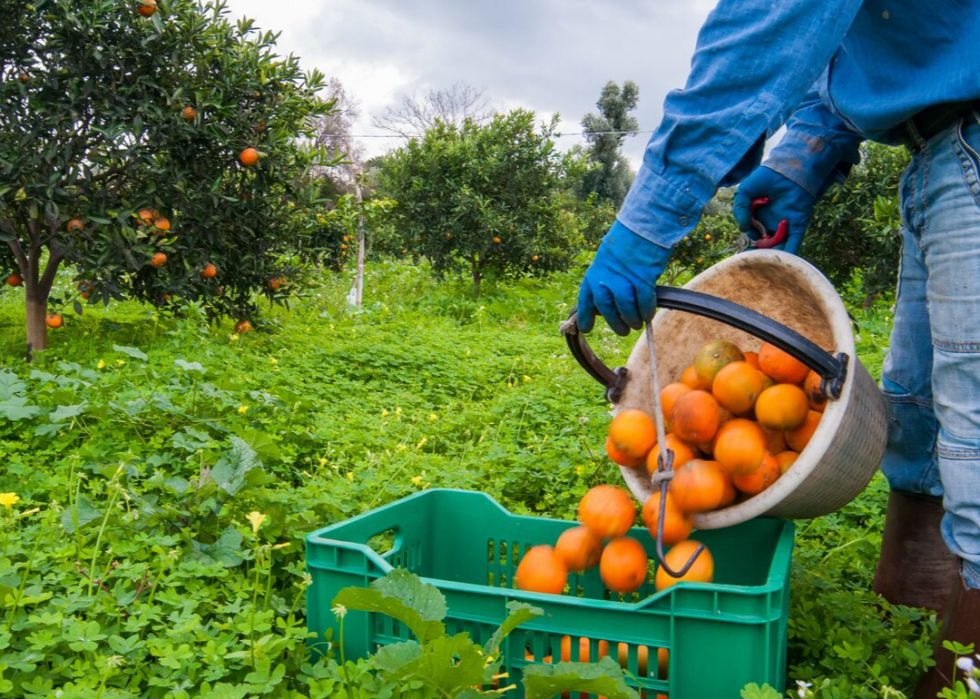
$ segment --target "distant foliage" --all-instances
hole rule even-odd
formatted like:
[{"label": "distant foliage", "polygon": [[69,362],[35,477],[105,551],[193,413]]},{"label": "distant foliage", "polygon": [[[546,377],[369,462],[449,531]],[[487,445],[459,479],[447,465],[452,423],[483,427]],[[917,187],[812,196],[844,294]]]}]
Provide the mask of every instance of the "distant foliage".
[{"label": "distant foliage", "polygon": [[595,193],[600,200],[611,202],[617,209],[622,204],[631,185],[634,175],[626,158],[621,154],[621,148],[627,134],[622,133],[639,129],[638,121],[630,114],[638,105],[639,89],[634,81],[626,81],[621,88],[615,81],[609,81],[604,87],[597,103],[598,113],[587,114],[581,121],[588,144],[588,155],[590,163],[594,166],[583,178],[583,190],[584,194]]}]

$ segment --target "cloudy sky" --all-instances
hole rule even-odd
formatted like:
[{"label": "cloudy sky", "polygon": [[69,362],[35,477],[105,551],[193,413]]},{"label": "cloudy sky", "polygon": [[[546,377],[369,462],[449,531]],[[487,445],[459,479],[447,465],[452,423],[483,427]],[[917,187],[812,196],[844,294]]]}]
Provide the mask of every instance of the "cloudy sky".
[{"label": "cloudy sky", "polygon": [[[498,109],[531,108],[544,118],[559,112],[564,132],[577,132],[583,115],[593,110],[601,88],[609,80],[634,80],[640,87],[640,103],[636,113],[641,129],[654,129],[659,122],[662,102],[668,90],[684,85],[698,29],[715,0],[412,0],[228,0],[233,14],[253,17],[261,28],[281,31],[280,47],[301,57],[304,67],[317,67],[330,77],[337,77],[361,104],[362,115],[356,131],[364,134],[381,133],[371,126],[371,117],[396,102],[401,95],[465,82],[487,90],[487,96]],[[639,163],[648,134],[629,138],[624,148],[635,166]],[[370,156],[398,142],[388,139],[364,140]],[[560,140],[563,147],[580,140],[570,136]]]}]

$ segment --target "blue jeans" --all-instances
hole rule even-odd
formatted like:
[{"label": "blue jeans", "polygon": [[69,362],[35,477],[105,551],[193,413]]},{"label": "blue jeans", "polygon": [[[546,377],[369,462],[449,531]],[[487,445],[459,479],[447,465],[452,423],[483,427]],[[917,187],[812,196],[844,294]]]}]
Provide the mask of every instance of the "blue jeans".
[{"label": "blue jeans", "polygon": [[889,441],[882,467],[892,489],[943,496],[945,515],[941,531],[950,550],[963,560],[963,575],[970,587],[980,587],[980,156],[980,117],[971,113],[927,141],[921,141],[901,182],[903,248],[890,352],[882,369],[882,384],[889,408]]}]

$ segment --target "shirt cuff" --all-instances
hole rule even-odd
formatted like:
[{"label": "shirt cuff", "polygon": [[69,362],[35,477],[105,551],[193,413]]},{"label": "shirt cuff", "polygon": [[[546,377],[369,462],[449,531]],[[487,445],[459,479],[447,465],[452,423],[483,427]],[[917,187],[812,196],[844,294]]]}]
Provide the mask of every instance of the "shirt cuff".
[{"label": "shirt cuff", "polygon": [[651,242],[666,248],[672,247],[696,228],[707,199],[703,202],[688,192],[679,189],[644,164],[641,168],[627,197],[616,218],[631,231]]}]

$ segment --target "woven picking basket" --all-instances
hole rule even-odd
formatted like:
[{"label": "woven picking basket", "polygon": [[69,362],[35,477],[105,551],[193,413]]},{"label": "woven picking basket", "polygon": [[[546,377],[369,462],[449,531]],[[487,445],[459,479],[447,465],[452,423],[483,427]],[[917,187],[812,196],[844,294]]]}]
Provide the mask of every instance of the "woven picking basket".
[{"label": "woven picking basket", "polygon": [[[725,528],[756,517],[810,518],[833,512],[851,501],[866,487],[878,468],[886,445],[887,419],[884,398],[875,382],[857,357],[851,321],[842,301],[827,279],[815,268],[795,255],[774,251],[760,251],[733,256],[703,272],[684,288],[731,301],[781,323],[832,354],[842,353],[848,356],[847,372],[840,398],[828,402],[820,424],[808,445],[788,472],[762,493],[723,509],[698,515],[694,525],[699,529]],[[757,351],[763,342],[753,335],[720,322],[689,313],[661,309],[653,323],[660,387],[678,379],[703,344],[716,338],[731,341],[745,351]],[[641,335],[627,363],[628,379],[615,407],[615,412],[634,407],[653,413],[647,343]],[[641,503],[655,492],[646,470],[622,467],[623,478]]]}]

